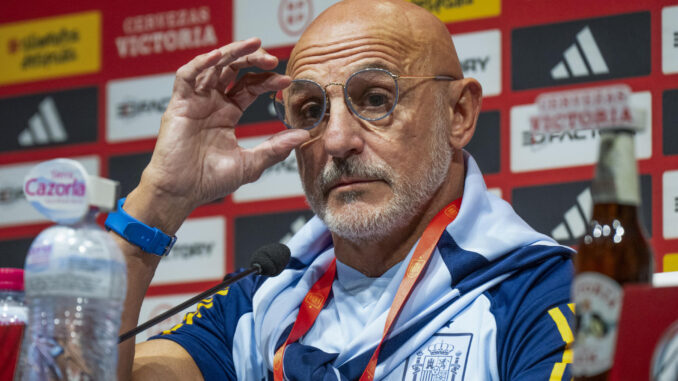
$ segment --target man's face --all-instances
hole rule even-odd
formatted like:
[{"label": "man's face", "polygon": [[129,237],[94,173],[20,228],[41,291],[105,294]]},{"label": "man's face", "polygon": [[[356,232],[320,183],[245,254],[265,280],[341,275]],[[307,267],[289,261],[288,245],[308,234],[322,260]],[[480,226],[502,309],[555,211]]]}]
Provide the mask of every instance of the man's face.
[{"label": "man's face", "polygon": [[[420,213],[447,176],[452,153],[447,137],[448,116],[443,90],[438,82],[421,80],[401,80],[398,103],[393,113],[383,120],[368,122],[353,114],[345,103],[341,86],[331,85],[326,88],[330,107],[323,121],[313,133],[318,138],[297,150],[301,179],[311,207],[336,235],[355,241],[384,238],[410,223],[414,216]],[[428,75],[430,70],[408,59],[402,44],[396,36],[390,36],[382,30],[383,38],[373,38],[374,32],[353,27],[354,35],[321,44],[316,41],[311,44],[297,46],[295,58],[288,73],[295,79],[309,79],[324,85],[333,82],[344,83],[351,74],[365,67],[382,67],[395,74]]]}]

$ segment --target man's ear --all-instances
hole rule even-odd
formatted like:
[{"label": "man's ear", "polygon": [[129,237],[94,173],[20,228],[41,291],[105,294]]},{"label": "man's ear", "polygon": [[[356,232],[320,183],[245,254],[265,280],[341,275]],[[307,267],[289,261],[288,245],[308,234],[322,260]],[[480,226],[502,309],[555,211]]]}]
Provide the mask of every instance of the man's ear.
[{"label": "man's ear", "polygon": [[450,144],[457,149],[461,149],[469,143],[474,133],[479,113],[481,108],[482,96],[482,88],[479,82],[472,78],[465,78],[452,84],[459,95],[451,100],[457,99],[456,104],[450,104],[451,117],[452,123],[451,122]]}]

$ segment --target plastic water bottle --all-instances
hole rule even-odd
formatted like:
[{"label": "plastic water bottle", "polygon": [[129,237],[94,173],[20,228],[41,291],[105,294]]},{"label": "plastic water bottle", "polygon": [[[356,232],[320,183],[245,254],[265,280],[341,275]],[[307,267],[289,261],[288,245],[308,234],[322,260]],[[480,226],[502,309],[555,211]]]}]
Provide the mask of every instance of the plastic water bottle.
[{"label": "plastic water bottle", "polygon": [[0,381],[10,381],[13,379],[15,370],[18,360],[21,340],[27,320],[27,313],[24,301],[24,282],[22,269],[8,268],[0,268],[0,370]]},{"label": "plastic water bottle", "polygon": [[111,210],[115,204],[117,183],[87,175],[80,163],[65,159],[57,159],[39,164],[27,176],[24,187],[27,198],[39,210],[58,224],[41,232],[30,247],[25,266],[25,286],[29,317],[28,330],[24,339],[25,359],[22,363],[21,380],[114,380],[116,376],[118,334],[123,303],[126,291],[126,267],[121,251],[108,234],[97,225],[95,218],[99,210]]}]

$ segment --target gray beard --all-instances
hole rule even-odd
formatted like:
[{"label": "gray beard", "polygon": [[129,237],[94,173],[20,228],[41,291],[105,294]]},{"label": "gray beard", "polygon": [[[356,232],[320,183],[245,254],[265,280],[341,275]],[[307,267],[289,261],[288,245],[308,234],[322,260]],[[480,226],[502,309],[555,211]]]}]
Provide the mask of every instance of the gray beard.
[{"label": "gray beard", "polygon": [[[422,208],[431,198],[446,178],[452,160],[453,150],[448,143],[445,121],[438,117],[434,125],[435,135],[432,140],[428,156],[421,167],[429,169],[409,174],[398,174],[383,160],[375,157],[369,160],[363,160],[356,156],[351,156],[346,159],[335,158],[327,164],[310,189],[307,184],[303,185],[311,208],[324,222],[332,233],[350,241],[358,243],[383,239],[397,230],[406,227],[416,215],[422,212]],[[383,180],[390,186],[394,195],[385,206],[361,208],[359,204],[363,191],[345,191],[337,195],[342,205],[338,211],[328,208],[327,192],[330,185],[343,176]]]}]

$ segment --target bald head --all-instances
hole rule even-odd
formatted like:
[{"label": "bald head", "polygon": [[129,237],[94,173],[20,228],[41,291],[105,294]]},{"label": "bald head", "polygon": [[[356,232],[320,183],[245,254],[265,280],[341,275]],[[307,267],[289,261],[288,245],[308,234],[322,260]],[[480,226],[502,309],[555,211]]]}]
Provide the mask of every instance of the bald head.
[{"label": "bald head", "polygon": [[403,0],[346,0],[334,4],[318,16],[307,28],[300,38],[291,55],[288,66],[288,74],[293,75],[297,59],[303,64],[308,63],[316,53],[324,54],[324,48],[359,39],[387,40],[403,59],[402,66],[411,74],[445,73],[460,78],[462,74],[458,58],[449,33],[445,25],[427,10]]}]

